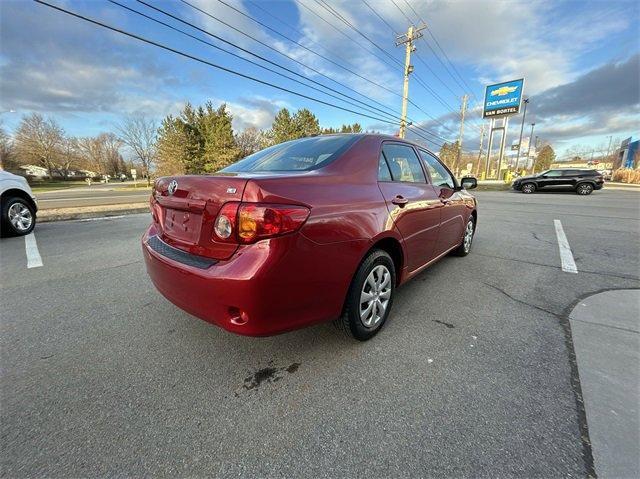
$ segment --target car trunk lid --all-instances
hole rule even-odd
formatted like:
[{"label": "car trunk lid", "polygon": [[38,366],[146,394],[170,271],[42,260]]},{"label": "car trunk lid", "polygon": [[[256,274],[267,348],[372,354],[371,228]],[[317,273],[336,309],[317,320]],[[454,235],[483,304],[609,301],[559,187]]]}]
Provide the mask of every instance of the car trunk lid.
[{"label": "car trunk lid", "polygon": [[213,234],[213,227],[217,214],[224,203],[231,201],[241,201],[244,188],[249,179],[236,176],[219,175],[209,176],[188,176],[165,177],[158,179],[155,184],[151,199],[152,217],[160,239],[172,246],[195,255],[222,260],[227,259],[237,250],[238,244],[215,241]]}]

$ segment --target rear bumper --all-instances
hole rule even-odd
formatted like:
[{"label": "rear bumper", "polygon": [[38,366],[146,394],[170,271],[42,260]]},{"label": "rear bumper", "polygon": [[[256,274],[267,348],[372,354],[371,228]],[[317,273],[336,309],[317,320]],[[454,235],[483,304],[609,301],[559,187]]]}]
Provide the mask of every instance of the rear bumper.
[{"label": "rear bumper", "polygon": [[170,301],[190,314],[237,334],[252,336],[266,336],[280,333],[338,317],[341,312],[347,289],[358,260],[348,260],[361,245],[317,245],[300,234],[295,234],[262,241],[252,245],[241,246],[232,257],[204,268],[160,253],[150,243],[157,233],[152,225],[142,238],[142,247],[147,271],[155,287]]}]

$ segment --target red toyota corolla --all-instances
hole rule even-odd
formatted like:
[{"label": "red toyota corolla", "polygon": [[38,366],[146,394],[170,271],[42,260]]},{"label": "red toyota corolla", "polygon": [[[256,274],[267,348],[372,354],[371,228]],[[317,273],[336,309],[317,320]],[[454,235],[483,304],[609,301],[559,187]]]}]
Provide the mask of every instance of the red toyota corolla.
[{"label": "red toyota corolla", "polygon": [[153,221],[142,240],[147,270],[154,284],[166,298],[189,313],[235,333],[255,336],[270,335],[333,319],[357,340],[368,340],[382,328],[390,312],[397,287],[449,252],[462,256],[468,255],[477,223],[476,200],[464,189],[476,187],[475,178],[463,178],[461,186],[433,153],[407,141],[375,134],[315,136],[283,143],[258,152],[210,176],[182,176],[157,179],[150,201]]}]

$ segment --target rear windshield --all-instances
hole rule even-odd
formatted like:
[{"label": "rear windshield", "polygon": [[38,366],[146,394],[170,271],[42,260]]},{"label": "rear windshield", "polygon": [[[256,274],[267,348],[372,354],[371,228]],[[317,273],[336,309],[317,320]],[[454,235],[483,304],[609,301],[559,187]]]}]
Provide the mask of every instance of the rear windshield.
[{"label": "rear windshield", "polygon": [[343,136],[322,136],[299,139],[279,144],[257,152],[221,170],[221,172],[265,172],[288,171],[308,171],[317,169],[327,165],[338,157],[352,145],[360,137],[349,135]]}]

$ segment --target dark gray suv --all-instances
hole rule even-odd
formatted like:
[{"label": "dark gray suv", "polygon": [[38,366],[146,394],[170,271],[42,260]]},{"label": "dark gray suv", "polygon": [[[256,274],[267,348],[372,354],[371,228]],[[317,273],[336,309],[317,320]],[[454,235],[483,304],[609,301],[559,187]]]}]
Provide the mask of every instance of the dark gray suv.
[{"label": "dark gray suv", "polygon": [[593,190],[598,190],[603,187],[604,181],[602,174],[595,170],[589,169],[551,169],[535,175],[525,176],[517,179],[512,183],[513,188],[527,194],[543,189],[572,190],[581,195],[587,195],[591,194]]}]

